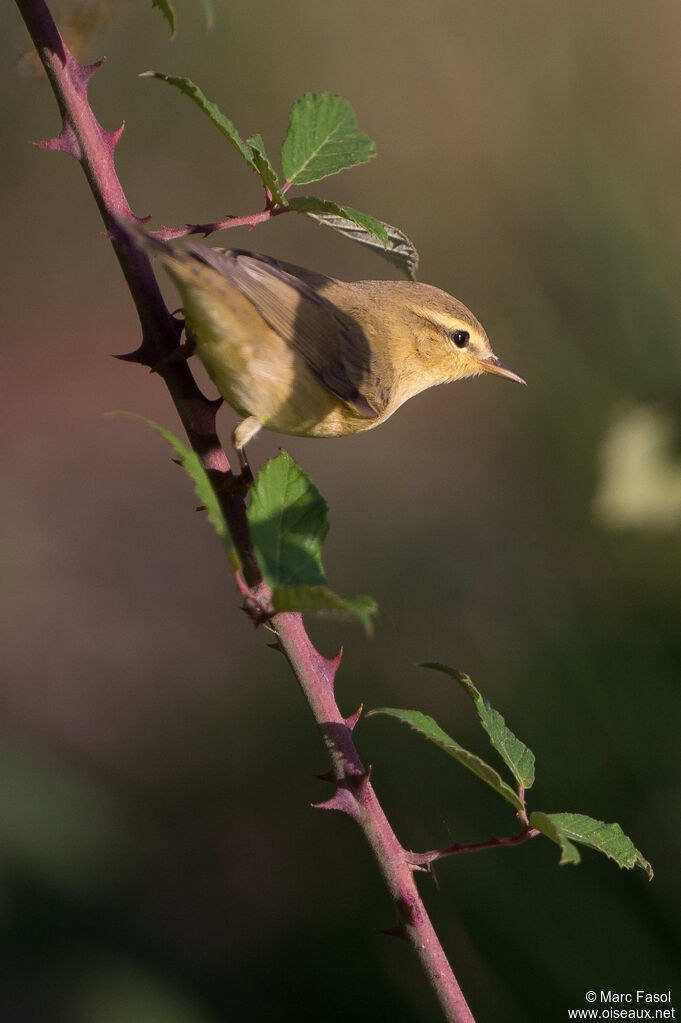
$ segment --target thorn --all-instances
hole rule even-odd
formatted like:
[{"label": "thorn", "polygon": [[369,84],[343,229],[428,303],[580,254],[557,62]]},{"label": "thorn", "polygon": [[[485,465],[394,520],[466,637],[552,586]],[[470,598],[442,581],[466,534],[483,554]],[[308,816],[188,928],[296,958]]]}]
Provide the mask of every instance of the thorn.
[{"label": "thorn", "polygon": [[355,713],[348,717],[344,719],[347,726],[350,732],[352,733],[362,713],[363,709],[363,704],[361,704]]},{"label": "thorn", "polygon": [[331,770],[322,774],[315,775],[316,778],[322,781],[331,783],[335,784],[337,780],[335,776]]},{"label": "thorn", "polygon": [[114,131],[104,131],[105,138],[112,150],[116,147],[125,129],[125,122],[124,120],[120,127]]},{"label": "thorn", "polygon": [[349,781],[354,792],[361,796],[369,783],[372,771],[372,765],[370,765],[362,774],[353,775]]},{"label": "thorn", "polygon": [[316,659],[318,668],[323,675],[324,680],[331,691],[333,691],[336,674],[341,662],[343,653],[342,647],[336,656],[329,659],[316,652]]},{"label": "thorn", "polygon": [[397,898],[395,904],[397,911],[398,917],[401,918],[402,926],[404,922],[412,924],[414,920],[414,914],[413,907],[403,898]]},{"label": "thorn", "polygon": [[336,810],[347,814],[357,821],[358,815],[358,811],[355,800],[351,794],[346,788],[338,787],[334,796],[328,800],[318,803],[310,804],[314,808],[328,810]]},{"label": "thorn", "polygon": [[283,649],[280,644],[278,640],[275,642],[265,644],[268,648],[280,653],[283,653]]},{"label": "thorn", "polygon": [[[130,352],[118,354],[114,354],[113,357],[121,361],[137,363],[149,367],[152,372],[154,366],[159,363],[158,357],[154,355],[153,346],[147,337],[143,334],[142,341],[138,348]],[[175,333],[177,338],[182,329],[175,326],[176,321],[171,321],[175,328]]]},{"label": "thorn", "polygon": [[128,362],[135,362],[140,364],[147,365],[145,347],[144,343],[137,349],[127,353],[117,354],[113,354],[112,357],[118,360]]},{"label": "thorn", "polygon": [[104,57],[99,60],[89,65],[78,65],[78,72],[77,76],[82,83],[86,85],[97,70],[99,70],[107,59]]},{"label": "thorn", "polygon": [[334,673],[338,668],[342,660],[343,654],[343,647],[341,647],[335,657],[328,659],[329,663],[334,665]]},{"label": "thorn", "polygon": [[408,940],[406,932],[402,924],[397,924],[393,928],[381,929],[378,932],[387,936],[403,940]]},{"label": "thorn", "polygon": [[78,160],[82,159],[82,153],[77,139],[72,129],[65,121],[59,134],[50,139],[46,140],[36,141],[33,143],[36,147],[66,153]]}]

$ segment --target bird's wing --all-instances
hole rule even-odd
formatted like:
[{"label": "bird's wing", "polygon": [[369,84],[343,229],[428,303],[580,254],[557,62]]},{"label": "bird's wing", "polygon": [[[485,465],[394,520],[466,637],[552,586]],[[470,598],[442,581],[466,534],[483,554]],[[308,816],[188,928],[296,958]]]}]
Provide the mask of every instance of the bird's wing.
[{"label": "bird's wing", "polygon": [[349,314],[341,310],[316,289],[333,281],[320,274],[240,250],[218,250],[193,244],[188,251],[222,274],[251,302],[271,328],[302,358],[310,370],[327,389],[366,418],[376,418],[386,409],[390,394],[388,368],[382,366],[358,322]]}]

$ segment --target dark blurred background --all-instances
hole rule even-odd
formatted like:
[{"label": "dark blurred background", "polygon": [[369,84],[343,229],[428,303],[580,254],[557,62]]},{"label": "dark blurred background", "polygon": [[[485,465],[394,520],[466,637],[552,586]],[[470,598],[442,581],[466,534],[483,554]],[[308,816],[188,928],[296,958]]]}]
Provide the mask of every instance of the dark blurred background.
[{"label": "dark blurred background", "polygon": [[[175,89],[136,74],[150,68],[193,78],[247,136],[259,130],[276,158],[293,101],[307,91],[331,90],[349,100],[379,152],[374,162],[308,189],[374,214],[406,231],[421,251],[420,279],[452,291],[480,316],[500,357],[528,379],[527,390],[490,377],[431,391],[408,404],[385,427],[355,439],[321,442],[264,435],[250,451],[257,465],[284,445],[311,475],[331,506],[325,568],[335,591],[372,594],[382,607],[373,639],[352,625],[311,621],[311,632],[325,654],[346,649],[337,687],[343,711],[386,704],[428,711],[464,744],[491,757],[467,699],[446,679],[415,666],[440,659],[468,672],[539,758],[533,808],[576,811],[619,822],[657,869],[653,883],[585,849],[581,867],[557,867],[558,850],[547,841],[445,861],[420,886],[478,1021],[564,1020],[590,989],[671,991],[678,998],[679,695],[681,555],[680,327],[681,10],[674,0],[542,3],[377,0],[216,3],[216,28],[206,33],[199,2],[177,0],[177,39],[148,3],[94,4],[96,30],[73,33],[81,60],[108,59],[89,87],[93,107],[106,129],[127,122],[116,164],[134,211],[171,226],[260,209],[259,184],[209,122]],[[378,933],[394,921],[373,861],[352,821],[309,807],[329,794],[315,776],[326,769],[323,745],[288,668],[244,618],[221,548],[163,443],[139,423],[108,414],[126,408],[180,430],[159,379],[109,356],[135,348],[140,336],[129,296],[78,165],[28,145],[59,130],[54,98],[35,69],[19,13],[8,3],[1,8],[3,124],[2,664],[0,755],[0,1019],[15,1023],[213,1023],[218,1020],[437,1021],[440,1015],[409,948]],[[376,717],[358,725],[356,740],[402,842],[417,850],[512,833],[513,812],[456,764],[396,723]],[[342,277],[392,276],[386,262],[293,215],[258,229],[213,235],[212,244],[248,246]],[[225,440],[236,418],[228,408],[219,414]],[[55,14],[73,22],[73,5],[61,2]]]}]

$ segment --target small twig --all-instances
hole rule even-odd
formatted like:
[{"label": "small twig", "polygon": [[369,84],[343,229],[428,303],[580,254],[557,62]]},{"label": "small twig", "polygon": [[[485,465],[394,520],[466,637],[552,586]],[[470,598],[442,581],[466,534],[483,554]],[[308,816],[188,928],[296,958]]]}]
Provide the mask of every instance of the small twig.
[{"label": "small twig", "polygon": [[201,234],[206,237],[213,232],[231,228],[246,226],[252,229],[258,225],[284,213],[293,212],[289,207],[273,204],[259,213],[241,216],[229,216],[225,220],[201,224],[189,224],[181,228],[174,228],[164,227],[152,233],[164,241],[192,235]]},{"label": "small twig", "polygon": [[455,843],[451,846],[443,849],[433,850],[422,853],[408,852],[409,862],[420,866],[429,864],[446,857],[462,853],[477,852],[487,849],[519,845],[528,840],[537,836],[540,832],[535,828],[523,827],[521,831],[512,836],[500,837],[493,835],[487,840],[469,844]]},{"label": "small twig", "polygon": [[[152,233],[157,237],[163,240],[171,240],[182,237],[201,234],[205,237],[216,231],[238,227],[247,226],[251,229],[275,217],[292,211],[289,207],[273,202],[270,190],[265,187],[266,199],[266,205],[264,210],[254,214],[239,216],[228,216],[225,220],[200,224],[188,224],[181,228],[174,228],[164,227]],[[285,195],[293,185],[290,181],[286,181],[281,188],[281,194]]]}]

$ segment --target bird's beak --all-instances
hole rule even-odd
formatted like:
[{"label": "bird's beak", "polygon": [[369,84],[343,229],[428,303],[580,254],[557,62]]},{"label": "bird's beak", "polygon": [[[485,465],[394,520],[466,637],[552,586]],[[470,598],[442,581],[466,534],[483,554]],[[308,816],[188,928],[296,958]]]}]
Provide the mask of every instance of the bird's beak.
[{"label": "bird's beak", "polygon": [[501,376],[517,382],[526,386],[526,381],[511,369],[503,364],[496,356],[493,355],[485,359],[475,359],[476,364],[478,365],[481,371]]}]

